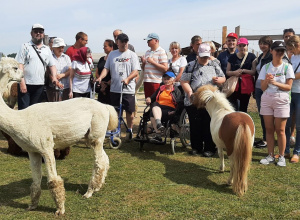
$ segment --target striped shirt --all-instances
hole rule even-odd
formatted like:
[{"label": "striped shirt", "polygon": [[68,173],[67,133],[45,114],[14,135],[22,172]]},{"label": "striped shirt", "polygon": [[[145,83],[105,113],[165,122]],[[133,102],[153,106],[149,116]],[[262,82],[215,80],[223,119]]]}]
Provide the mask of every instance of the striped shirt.
[{"label": "striped shirt", "polygon": [[[147,62],[146,62],[144,70],[144,82],[157,83],[161,83],[162,81],[162,77],[164,73],[156,68],[155,66]],[[148,59],[146,58],[151,57],[155,62],[160,64],[164,63],[168,63],[168,60],[167,55],[165,50],[160,47],[158,47],[155,51],[148,50],[145,54],[145,59]]]}]

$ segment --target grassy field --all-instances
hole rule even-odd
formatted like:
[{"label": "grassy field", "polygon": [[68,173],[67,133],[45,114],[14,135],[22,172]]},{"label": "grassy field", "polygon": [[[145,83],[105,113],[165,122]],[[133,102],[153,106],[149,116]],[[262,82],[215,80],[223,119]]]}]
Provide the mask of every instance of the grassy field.
[{"label": "grassy field", "polygon": [[[141,153],[137,142],[126,143],[118,150],[109,149],[107,143],[105,148],[110,160],[110,168],[105,186],[90,199],[85,199],[81,196],[87,191],[87,184],[91,175],[93,164],[92,151],[83,145],[74,146],[71,150],[71,154],[63,161],[57,161],[57,171],[65,181],[66,195],[66,214],[60,219],[300,219],[299,198],[300,183],[299,170],[299,164],[292,164],[288,162],[286,168],[278,167],[274,165],[264,166],[259,164],[259,160],[266,155],[266,149],[253,149],[253,159],[249,179],[249,189],[242,199],[233,194],[231,188],[225,184],[229,174],[228,162],[226,158],[226,173],[218,173],[219,160],[216,156],[212,158],[206,158],[198,156],[191,156],[186,152],[190,149],[179,148],[177,154],[171,155],[170,145],[161,146],[145,145],[145,151]],[[30,198],[31,175],[28,158],[11,156],[6,153],[7,143],[1,139],[0,146],[0,219],[54,219],[55,205],[47,188],[47,180],[45,174],[42,181],[42,194],[39,205],[36,211],[26,211]],[[258,113],[251,113],[257,125],[258,125]],[[256,136],[261,138],[261,129],[257,127]],[[47,173],[43,164],[43,174]]]}]

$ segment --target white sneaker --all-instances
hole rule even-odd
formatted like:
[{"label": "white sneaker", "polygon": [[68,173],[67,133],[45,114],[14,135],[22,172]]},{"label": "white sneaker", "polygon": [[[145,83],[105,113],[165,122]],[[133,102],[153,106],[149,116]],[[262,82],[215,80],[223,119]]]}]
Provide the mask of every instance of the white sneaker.
[{"label": "white sneaker", "polygon": [[281,156],[278,158],[278,160],[277,165],[283,167],[287,166],[286,165],[286,162],[284,156],[279,155]]},{"label": "white sneaker", "polygon": [[269,165],[270,163],[274,163],[275,162],[275,158],[270,155],[269,155],[265,158],[260,160],[260,163],[265,165]]}]

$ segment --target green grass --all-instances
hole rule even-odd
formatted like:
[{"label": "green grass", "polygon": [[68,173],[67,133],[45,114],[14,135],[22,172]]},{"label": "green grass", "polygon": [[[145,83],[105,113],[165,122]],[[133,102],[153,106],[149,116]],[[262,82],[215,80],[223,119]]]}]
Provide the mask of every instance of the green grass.
[{"label": "green grass", "polygon": [[[87,185],[91,175],[93,164],[92,151],[82,145],[75,146],[71,149],[71,153],[64,161],[57,161],[57,171],[65,181],[66,195],[66,213],[61,219],[296,219],[300,219],[299,198],[300,183],[299,170],[299,164],[293,164],[287,163],[287,168],[277,167],[275,165],[265,166],[259,164],[259,160],[266,155],[266,149],[253,149],[253,159],[249,176],[249,190],[241,199],[232,193],[232,189],[225,184],[229,174],[228,159],[226,159],[226,173],[218,173],[219,161],[217,155],[213,158],[205,158],[198,156],[189,156],[186,149],[179,148],[177,155],[171,155],[170,145],[161,146],[145,145],[145,152],[140,152],[138,142],[126,143],[118,150],[109,149],[106,144],[105,149],[110,159],[110,168],[105,186],[90,199],[85,199],[81,196],[87,191]],[[47,182],[45,168],[43,164],[42,196],[37,210],[29,212],[25,210],[30,202],[31,173],[28,159],[24,157],[16,157],[6,154],[7,145],[5,141],[0,141],[0,219],[54,219],[55,205],[47,188]],[[259,118],[256,112],[251,114],[256,124],[259,125]],[[256,136],[261,138],[261,129],[257,126]]]}]

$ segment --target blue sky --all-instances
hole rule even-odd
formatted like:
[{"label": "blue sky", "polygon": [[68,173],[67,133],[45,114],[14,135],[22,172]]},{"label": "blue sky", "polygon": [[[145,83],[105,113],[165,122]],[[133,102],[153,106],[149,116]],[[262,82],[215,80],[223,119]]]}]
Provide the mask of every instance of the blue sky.
[{"label": "blue sky", "polygon": [[[214,40],[221,43],[222,26],[227,26],[229,32],[234,31],[235,27],[241,25],[241,35],[270,34],[281,34],[284,28],[294,28],[296,33],[300,33],[300,4],[299,0],[280,1],[258,0],[247,1],[227,0],[206,1],[198,0],[162,0],[142,1],[134,0],[124,1],[116,0],[112,1],[78,0],[56,0],[44,1],[30,0],[26,1],[8,0],[0,0],[1,22],[1,33],[0,50],[6,54],[17,52],[22,43],[30,41],[30,32],[32,24],[39,23],[45,27],[46,34],[63,38],[67,44],[74,44],[76,32],[82,31],[88,34],[89,38],[88,46],[96,53],[103,53],[102,44],[105,39],[112,39],[112,31],[118,28],[123,30],[129,37],[137,52],[144,52],[149,48],[143,39],[151,32],[156,32],[160,37],[160,45],[167,50],[171,41],[178,41],[182,47],[188,46],[192,36],[198,34],[205,40]],[[257,42],[250,42],[249,48],[257,49]]]}]

